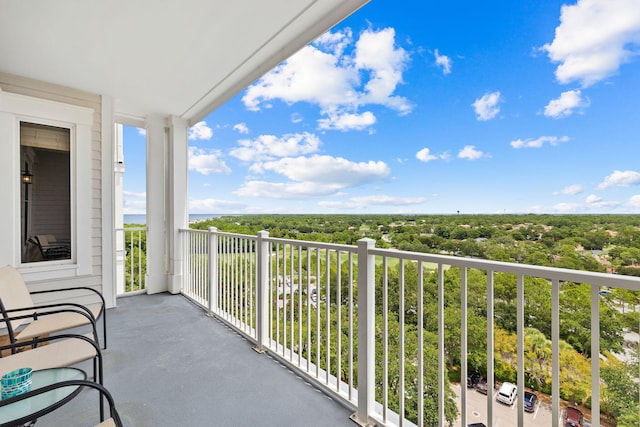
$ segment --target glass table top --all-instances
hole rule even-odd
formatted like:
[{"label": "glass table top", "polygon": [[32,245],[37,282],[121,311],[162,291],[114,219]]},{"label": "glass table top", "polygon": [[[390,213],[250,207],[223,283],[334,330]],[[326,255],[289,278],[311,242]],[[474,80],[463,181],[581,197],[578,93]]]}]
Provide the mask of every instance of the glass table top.
[{"label": "glass table top", "polygon": [[[51,406],[72,398],[74,393],[78,390],[78,386],[63,387],[21,400],[10,403],[6,400],[0,400],[0,424],[8,423],[21,418],[27,417]],[[42,370],[33,371],[32,376],[32,391],[42,387],[64,381],[75,380],[85,380],[86,376],[85,372],[79,369],[73,368],[54,368]]]}]

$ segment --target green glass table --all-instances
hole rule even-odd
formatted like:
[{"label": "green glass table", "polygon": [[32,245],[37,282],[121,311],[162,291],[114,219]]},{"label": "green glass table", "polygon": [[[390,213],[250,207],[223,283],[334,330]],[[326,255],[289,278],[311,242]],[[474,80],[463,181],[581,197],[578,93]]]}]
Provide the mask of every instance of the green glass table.
[{"label": "green glass table", "polygon": [[78,368],[56,368],[34,371],[32,375],[32,387],[31,392],[0,401],[0,426],[15,426],[32,425],[37,418],[58,408],[73,399],[80,391],[82,387],[73,385],[58,388],[28,397],[28,394],[41,388],[65,381],[86,379],[86,373]]}]

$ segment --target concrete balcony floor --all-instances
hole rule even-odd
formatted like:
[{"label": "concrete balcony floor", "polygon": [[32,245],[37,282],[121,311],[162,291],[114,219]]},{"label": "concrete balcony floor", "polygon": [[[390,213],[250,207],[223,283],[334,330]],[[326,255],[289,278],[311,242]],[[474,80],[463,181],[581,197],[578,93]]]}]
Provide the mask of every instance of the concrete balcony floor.
[{"label": "concrete balcony floor", "polygon": [[[202,310],[183,297],[165,294],[131,296],[118,299],[118,307],[107,312],[108,334],[108,349],[104,351],[104,383],[113,395],[119,412],[125,425],[138,427],[187,426],[357,426],[348,417],[353,411],[316,389],[298,375],[266,354],[259,354],[252,350],[252,343],[216,319],[207,317]],[[97,393],[84,389],[75,399],[52,413],[38,420],[37,426],[85,426],[97,424]],[[91,363],[80,365],[90,375]]]}]

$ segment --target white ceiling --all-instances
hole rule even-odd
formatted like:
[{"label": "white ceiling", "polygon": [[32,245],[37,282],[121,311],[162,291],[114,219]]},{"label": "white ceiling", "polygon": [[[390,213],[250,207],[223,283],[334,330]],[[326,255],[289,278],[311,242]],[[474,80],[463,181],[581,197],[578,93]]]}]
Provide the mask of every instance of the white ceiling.
[{"label": "white ceiling", "polygon": [[283,60],[362,6],[367,0],[42,0],[1,0],[0,5],[0,71],[112,97],[117,114],[140,117],[150,114],[173,115],[187,119],[192,124],[205,116]]}]

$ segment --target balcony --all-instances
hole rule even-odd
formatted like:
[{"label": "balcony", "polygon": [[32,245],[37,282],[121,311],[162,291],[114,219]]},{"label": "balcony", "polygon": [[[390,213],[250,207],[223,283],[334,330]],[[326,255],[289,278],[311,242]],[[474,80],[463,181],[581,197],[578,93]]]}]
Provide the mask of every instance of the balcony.
[{"label": "balcony", "polygon": [[[253,236],[223,233],[212,228],[208,231],[182,230],[182,298],[164,294],[120,299],[117,309],[110,312],[110,347],[105,356],[105,384],[114,392],[123,416],[134,425],[196,425],[263,425],[309,425],[328,426],[364,424],[420,426],[444,425],[465,426],[479,421],[490,425],[562,425],[564,383],[571,382],[586,384],[592,397],[591,426],[607,425],[599,416],[601,388],[601,357],[589,357],[591,376],[581,377],[560,361],[568,354],[559,335],[567,306],[560,297],[579,286],[588,288],[590,310],[586,314],[590,328],[586,351],[600,355],[600,324],[604,307],[602,289],[640,290],[639,278],[446,256],[377,249],[368,238],[352,246],[271,238],[265,231]],[[527,326],[539,312],[526,302],[533,291],[548,299],[549,332],[548,353],[538,361],[537,373],[548,377],[549,400],[533,414],[525,412],[522,398],[510,408],[455,383],[451,370],[464,379],[471,364],[469,349],[474,327],[482,327],[486,350],[483,368],[490,384],[511,365],[518,396],[524,396],[525,384],[531,384],[534,367],[525,363]],[[508,288],[515,301],[515,350],[510,353],[504,348],[496,306],[505,302],[495,297],[497,288]],[[91,404],[80,399],[64,408],[67,415],[76,410],[78,420]],[[480,306],[487,323],[469,324],[473,311]]]}]

